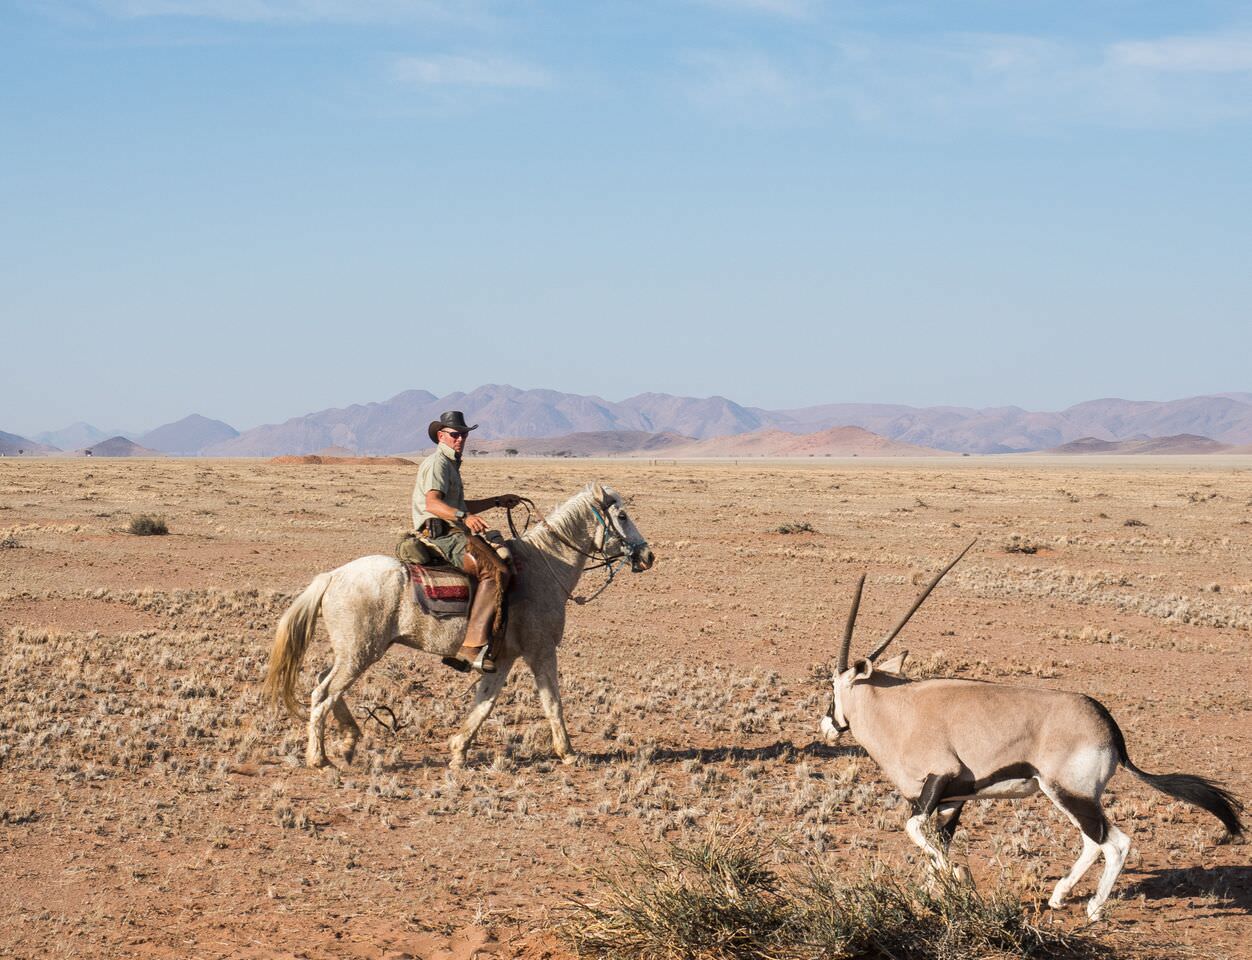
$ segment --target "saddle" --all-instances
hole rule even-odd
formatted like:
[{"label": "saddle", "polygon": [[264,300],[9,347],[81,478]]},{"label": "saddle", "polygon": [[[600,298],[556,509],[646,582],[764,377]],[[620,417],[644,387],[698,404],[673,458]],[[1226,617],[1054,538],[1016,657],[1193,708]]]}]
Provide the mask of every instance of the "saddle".
[{"label": "saddle", "polygon": [[[413,599],[425,614],[441,619],[468,616],[473,597],[475,579],[451,565],[413,533],[408,533],[396,547],[396,556],[403,564],[413,588]],[[497,531],[488,531],[484,537],[517,574],[508,545]]]},{"label": "saddle", "polygon": [[473,594],[473,578],[449,565],[436,566],[419,564],[405,561],[404,565],[413,589],[413,599],[425,614],[440,619],[468,616]]}]

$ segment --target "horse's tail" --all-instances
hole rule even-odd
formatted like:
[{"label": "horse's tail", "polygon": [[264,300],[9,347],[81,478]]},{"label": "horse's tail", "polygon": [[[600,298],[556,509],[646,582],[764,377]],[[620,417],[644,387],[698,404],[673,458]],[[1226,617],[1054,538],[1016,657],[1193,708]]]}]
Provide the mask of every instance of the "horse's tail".
[{"label": "horse's tail", "polygon": [[306,650],[313,636],[323,596],[331,581],[332,573],[325,573],[316,577],[282,615],[277,627],[268,670],[264,683],[264,694],[274,703],[282,703],[293,716],[302,718],[303,714],[293,692]]}]

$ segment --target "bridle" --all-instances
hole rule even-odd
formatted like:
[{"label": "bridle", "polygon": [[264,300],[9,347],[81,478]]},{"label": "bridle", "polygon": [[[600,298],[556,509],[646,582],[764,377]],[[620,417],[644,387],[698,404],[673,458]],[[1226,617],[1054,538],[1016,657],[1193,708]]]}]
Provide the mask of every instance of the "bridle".
[{"label": "bridle", "polygon": [[[593,562],[591,566],[585,566],[582,572],[604,568],[607,574],[605,582],[590,596],[578,596],[561,586],[568,599],[579,605],[583,605],[597,598],[613,581],[617,573],[628,560],[634,572],[640,569],[637,565],[639,555],[647,546],[647,541],[630,539],[606,508],[603,514],[593,502],[591,509],[604,533],[603,545],[598,552],[588,552],[569,540],[539,512],[533,501],[527,498],[519,498],[520,503],[527,508],[527,519],[520,534],[512,517],[512,508],[505,508],[511,534],[519,541],[530,527],[530,518],[537,514],[540,518],[534,529],[546,525],[549,533],[559,542],[581,556]],[[560,586],[560,581],[552,567],[546,554],[539,550],[539,554],[552,579]],[[623,551],[610,555],[607,546],[610,536],[615,536]]]}]

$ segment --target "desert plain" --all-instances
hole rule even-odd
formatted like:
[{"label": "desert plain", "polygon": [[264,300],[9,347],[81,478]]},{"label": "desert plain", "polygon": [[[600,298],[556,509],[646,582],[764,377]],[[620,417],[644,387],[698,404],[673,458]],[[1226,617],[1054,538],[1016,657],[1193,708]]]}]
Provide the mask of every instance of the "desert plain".
[{"label": "desert plain", "polygon": [[[744,830],[776,851],[780,865],[862,870],[874,860],[921,871],[903,828],[907,808],[851,739],[830,748],[817,739],[835,647],[856,577],[868,573],[856,650],[883,635],[932,573],[975,536],[978,541],[900,636],[915,677],[942,674],[1089,692],[1121,723],[1134,761],[1149,772],[1187,771],[1219,779],[1245,801],[1252,797],[1252,458],[821,460],[734,463],[488,459],[465,463],[469,496],[517,491],[549,509],[595,478],[621,490],[659,559],[651,572],[620,577],[591,604],[570,607],[560,666],[566,715],[579,762],[557,763],[528,672],[519,666],[463,770],[448,770],[446,741],[466,709],[469,683],[431,656],[396,647],[348,696],[366,735],[351,766],[331,743],[332,768],[304,768],[305,726],[262,700],[260,686],[277,617],[314,575],[368,553],[389,554],[406,526],[415,467],[403,465],[283,465],[244,460],[0,460],[0,957],[566,957],[571,947],[552,932],[576,899],[596,896],[595,871],[629,846]],[[1215,819],[1155,792],[1123,771],[1111,783],[1105,807],[1135,843],[1103,922],[1091,931],[1127,956],[1252,957],[1252,868],[1245,843],[1222,844]],[[1080,850],[1078,834],[1044,798],[968,806],[954,848],[982,885],[1013,885],[1045,922],[1081,928],[1094,869],[1069,907],[1049,912],[1046,895]],[[168,536],[132,536],[127,526],[140,513],[165,518]],[[305,692],[327,657],[322,634],[306,663]]]}]

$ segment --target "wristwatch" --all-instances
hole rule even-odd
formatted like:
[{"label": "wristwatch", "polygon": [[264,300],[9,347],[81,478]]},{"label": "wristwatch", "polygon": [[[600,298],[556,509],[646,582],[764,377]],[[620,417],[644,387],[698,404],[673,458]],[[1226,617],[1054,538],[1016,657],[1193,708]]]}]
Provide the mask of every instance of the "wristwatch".
[{"label": "wristwatch", "polygon": [[463,521],[467,516],[467,512],[462,509],[457,509],[455,512],[455,519],[459,521]]}]

